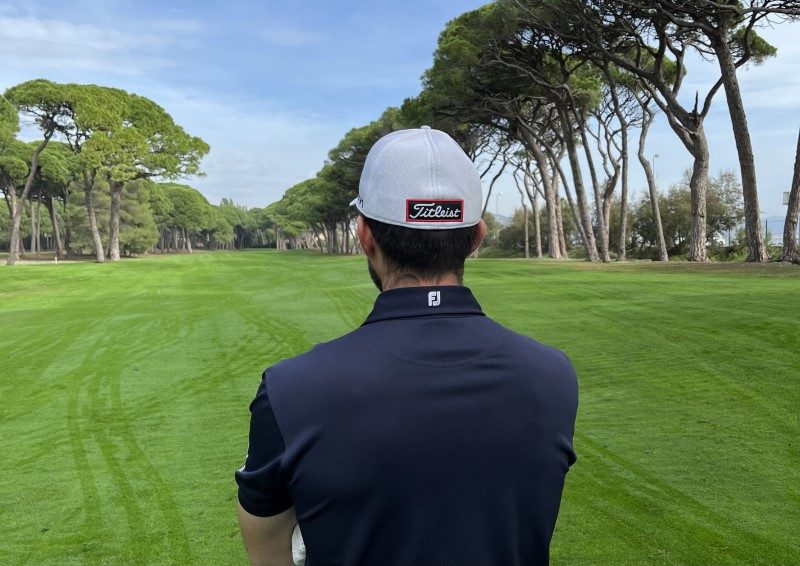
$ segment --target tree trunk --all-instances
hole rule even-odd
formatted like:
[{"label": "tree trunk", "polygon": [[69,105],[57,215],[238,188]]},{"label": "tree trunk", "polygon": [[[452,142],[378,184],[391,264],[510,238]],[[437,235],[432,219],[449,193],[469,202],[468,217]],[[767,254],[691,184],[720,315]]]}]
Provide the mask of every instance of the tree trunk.
[{"label": "tree trunk", "polygon": [[355,254],[356,252],[357,240],[357,236],[353,229],[352,222],[348,221],[347,224],[348,236],[350,239],[348,240],[352,242],[348,249],[348,254]]},{"label": "tree trunk", "polygon": [[[534,222],[534,237],[536,258],[542,258],[541,229],[538,202],[538,195],[536,187],[534,187],[531,203]],[[556,244],[556,249],[558,250],[560,256],[560,246]]]},{"label": "tree trunk", "polygon": [[564,150],[557,156],[551,149],[546,148],[552,165],[553,177],[553,190],[556,196],[556,216],[557,220],[560,252],[563,258],[569,258],[568,253],[562,214],[562,201],[559,196],[559,179],[563,182],[565,195],[581,241],[585,243],[585,233],[580,218],[577,214],[573,200],[569,191],[567,179],[560,162],[563,156]]},{"label": "tree trunk", "polygon": [[609,250],[610,244],[610,216],[612,205],[612,199],[609,195],[607,199],[604,195],[599,215],[603,219],[599,221],[599,230],[601,234],[601,252],[603,255],[602,260],[605,262],[610,262],[610,254]]},{"label": "tree trunk", "polygon": [[628,130],[629,124],[621,105],[618,94],[616,82],[606,65],[604,70],[610,89],[615,116],[616,116],[620,127],[620,134],[621,140],[620,155],[622,164],[621,171],[622,180],[621,184],[620,211],[620,231],[618,237],[618,248],[617,261],[625,261],[627,258],[627,225],[629,156],[628,147]]},{"label": "tree trunk", "polygon": [[11,211],[11,229],[9,245],[9,254],[6,261],[6,265],[10,266],[14,265],[20,253],[20,245],[21,207],[16,194],[16,189],[9,184],[6,188],[6,193],[9,197],[9,203]]},{"label": "tree trunk", "polygon": [[638,149],[638,158],[645,173],[649,191],[651,209],[659,252],[659,260],[667,263],[668,259],[667,247],[665,242],[661,217],[659,208],[657,188],[653,170],[649,160],[645,156],[646,139],[654,114],[645,110],[645,115],[640,133]]},{"label": "tree trunk", "polygon": [[562,213],[561,201],[559,199],[559,205],[556,210],[557,218],[558,229],[559,245],[560,250],[562,259],[569,259],[569,255],[565,233],[564,228]]},{"label": "tree trunk", "polygon": [[[561,259],[561,252],[558,239],[558,231],[556,210],[558,206],[558,200],[554,182],[555,167],[551,170],[549,166],[548,158],[542,150],[536,138],[528,127],[520,128],[521,140],[525,147],[532,156],[538,167],[543,188],[548,220],[549,239],[548,246],[548,255],[555,259]],[[526,170],[526,185],[529,174]]]},{"label": "tree trunk", "polygon": [[46,146],[53,132],[51,131],[45,131],[44,139],[35,148],[31,158],[31,163],[22,193],[17,201],[16,189],[10,181],[6,186],[6,192],[11,194],[11,217],[12,225],[9,249],[9,254],[6,260],[6,265],[13,266],[15,263],[21,247],[20,236],[20,227],[23,204],[30,192],[38,167],[39,156]]},{"label": "tree trunk", "polygon": [[595,208],[598,226],[598,231],[600,235],[600,258],[603,262],[610,263],[609,244],[609,231],[608,220],[609,216],[606,211],[608,199],[605,196],[605,190],[602,197],[598,178],[588,138],[587,138],[585,125],[581,124],[579,127],[583,147],[586,158],[594,195],[595,199]]},{"label": "tree trunk", "polygon": [[189,233],[187,231],[185,227],[182,230],[182,234],[184,242],[184,248],[189,254],[193,253],[191,242],[189,237]]},{"label": "tree trunk", "polygon": [[769,256],[763,240],[761,229],[755,164],[750,135],[737,76],[735,63],[726,38],[714,44],[719,64],[734,135],[740,167],[744,206],[746,239],[748,247],[747,261],[754,262],[763,262],[769,260]]},{"label": "tree trunk", "polygon": [[41,250],[40,224],[41,224],[39,215],[40,211],[41,189],[39,187],[37,198],[35,202],[31,198],[30,205],[30,210],[31,216],[34,220],[32,224],[31,241],[32,253],[36,253],[36,259],[39,259]]},{"label": "tree trunk", "polygon": [[40,214],[42,195],[42,191],[40,187],[37,193],[36,208],[36,232],[35,236],[37,249],[37,260],[39,254],[42,250],[41,235],[41,218]]},{"label": "tree trunk", "polygon": [[105,253],[99,231],[97,221],[94,200],[94,182],[85,174],[84,181],[85,205],[91,233],[93,246],[97,263],[101,263],[105,261]]},{"label": "tree trunk", "polygon": [[[578,210],[570,193],[565,186],[566,199],[570,210],[571,215],[580,235],[582,241],[585,247],[586,238],[587,238]],[[557,213],[559,219],[559,225],[563,232],[563,218],[561,218],[561,211],[559,206]]]},{"label": "tree trunk", "polygon": [[[65,256],[69,253],[70,245],[70,234],[68,222],[64,221],[63,224],[63,241],[62,246]],[[62,205],[63,203],[61,218],[66,218],[66,214],[67,208],[69,202],[70,196],[69,190],[68,189],[63,192],[63,198]],[[56,209],[56,213],[58,216],[58,212]],[[55,202],[54,205],[55,208]]]},{"label": "tree trunk", "polygon": [[524,224],[524,250],[525,258],[528,259],[530,258],[530,244],[529,237],[528,214],[528,208],[523,202]]},{"label": "tree trunk", "polygon": [[46,204],[50,217],[52,228],[53,246],[57,257],[64,257],[66,254],[62,241],[60,231],[60,224],[58,218],[58,212],[52,197],[48,197],[46,200]]},{"label": "tree trunk", "polygon": [[493,187],[504,171],[504,170],[508,163],[508,160],[504,153],[502,166],[494,176],[490,182],[481,214],[482,219],[485,215],[492,195]]},{"label": "tree trunk", "polygon": [[31,254],[38,254],[38,250],[36,246],[36,225],[34,205],[33,197],[27,201],[29,210],[30,234],[30,242],[29,249]]},{"label": "tree trunk", "polygon": [[[561,250],[559,245],[558,228],[558,217],[557,212],[558,206],[558,198],[554,187],[554,183],[549,171],[547,161],[542,154],[536,159],[545,192],[545,199],[546,211],[548,218],[548,229],[549,235],[548,250],[548,254],[551,258],[558,259],[562,258]],[[539,247],[542,243],[539,239]]]},{"label": "tree trunk", "polygon": [[109,259],[112,261],[120,261],[119,240],[120,216],[121,201],[123,184],[121,183],[109,180],[110,196],[110,213],[109,236]]},{"label": "tree trunk", "polygon": [[800,264],[800,255],[798,252],[798,237],[797,233],[798,223],[798,218],[800,215],[800,134],[798,139],[792,183],[790,190],[786,217],[784,223],[783,242],[783,246],[781,258],[781,262],[790,262]]},{"label": "tree trunk", "polygon": [[[569,257],[563,222],[562,211],[562,201],[558,194],[559,189],[558,182],[561,173],[558,176],[554,175],[553,180],[553,189],[556,196],[556,216],[558,228],[559,247],[562,259],[568,259]],[[567,187],[565,183],[565,194],[567,191]]]},{"label": "tree trunk", "polygon": [[628,124],[624,119],[621,123],[621,141],[622,177],[621,182],[620,225],[617,261],[626,261],[627,257],[627,227],[628,193],[629,160],[628,149]]},{"label": "tree trunk", "polygon": [[334,254],[338,253],[338,227],[335,222],[331,224],[330,233],[331,231],[331,247],[330,252]]},{"label": "tree trunk", "polygon": [[706,230],[707,226],[706,215],[706,197],[708,184],[709,154],[707,140],[701,123],[692,134],[694,162],[690,182],[692,220],[691,224],[689,242],[689,249],[686,256],[688,261],[704,262],[708,261],[706,249]]},{"label": "tree trunk", "polygon": [[562,126],[565,132],[564,139],[567,149],[568,159],[570,163],[573,179],[573,185],[575,190],[578,210],[577,211],[583,225],[583,232],[585,233],[584,244],[587,254],[587,261],[599,261],[596,242],[588,209],[588,205],[584,188],[583,179],[574,139],[571,134],[572,132],[572,127],[565,110],[561,107],[559,111],[561,118]]}]

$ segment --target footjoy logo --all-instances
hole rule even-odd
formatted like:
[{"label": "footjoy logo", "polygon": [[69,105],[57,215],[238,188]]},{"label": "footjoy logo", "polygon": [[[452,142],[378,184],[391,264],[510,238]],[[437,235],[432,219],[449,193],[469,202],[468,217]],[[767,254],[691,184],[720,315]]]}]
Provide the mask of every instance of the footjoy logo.
[{"label": "footjoy logo", "polygon": [[428,293],[428,307],[435,307],[440,305],[441,301],[440,291],[432,291]]},{"label": "footjoy logo", "polygon": [[463,200],[427,200],[407,199],[406,204],[406,222],[459,222],[463,221]]}]

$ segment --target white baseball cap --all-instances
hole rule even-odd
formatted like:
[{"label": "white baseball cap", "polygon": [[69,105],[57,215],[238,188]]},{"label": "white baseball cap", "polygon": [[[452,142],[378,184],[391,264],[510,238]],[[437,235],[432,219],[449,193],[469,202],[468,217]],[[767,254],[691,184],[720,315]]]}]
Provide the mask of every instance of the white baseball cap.
[{"label": "white baseball cap", "polygon": [[481,180],[475,166],[456,142],[447,133],[424,126],[419,129],[410,129],[395,131],[379,139],[368,152],[360,180],[358,197],[351,202],[364,216],[385,223],[417,229],[447,229],[472,226],[480,222],[482,210]]}]

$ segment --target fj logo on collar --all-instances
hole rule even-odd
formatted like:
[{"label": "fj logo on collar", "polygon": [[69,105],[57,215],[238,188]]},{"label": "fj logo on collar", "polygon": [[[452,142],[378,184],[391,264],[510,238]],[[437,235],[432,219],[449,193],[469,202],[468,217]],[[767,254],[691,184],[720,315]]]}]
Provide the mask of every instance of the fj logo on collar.
[{"label": "fj logo on collar", "polygon": [[438,200],[432,199],[428,200],[410,199],[406,199],[406,222],[462,222],[464,218],[464,200]]},{"label": "fj logo on collar", "polygon": [[428,307],[435,307],[440,305],[441,301],[440,291],[430,291],[428,294]]}]

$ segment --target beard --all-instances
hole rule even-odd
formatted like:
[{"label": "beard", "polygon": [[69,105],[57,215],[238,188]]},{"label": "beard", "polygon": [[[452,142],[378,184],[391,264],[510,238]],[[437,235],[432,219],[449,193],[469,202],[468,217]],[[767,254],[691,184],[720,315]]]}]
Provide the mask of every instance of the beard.
[{"label": "beard", "polygon": [[372,262],[370,258],[367,258],[368,271],[373,282],[379,291],[383,292],[383,286],[382,281],[379,275],[375,269]]}]

